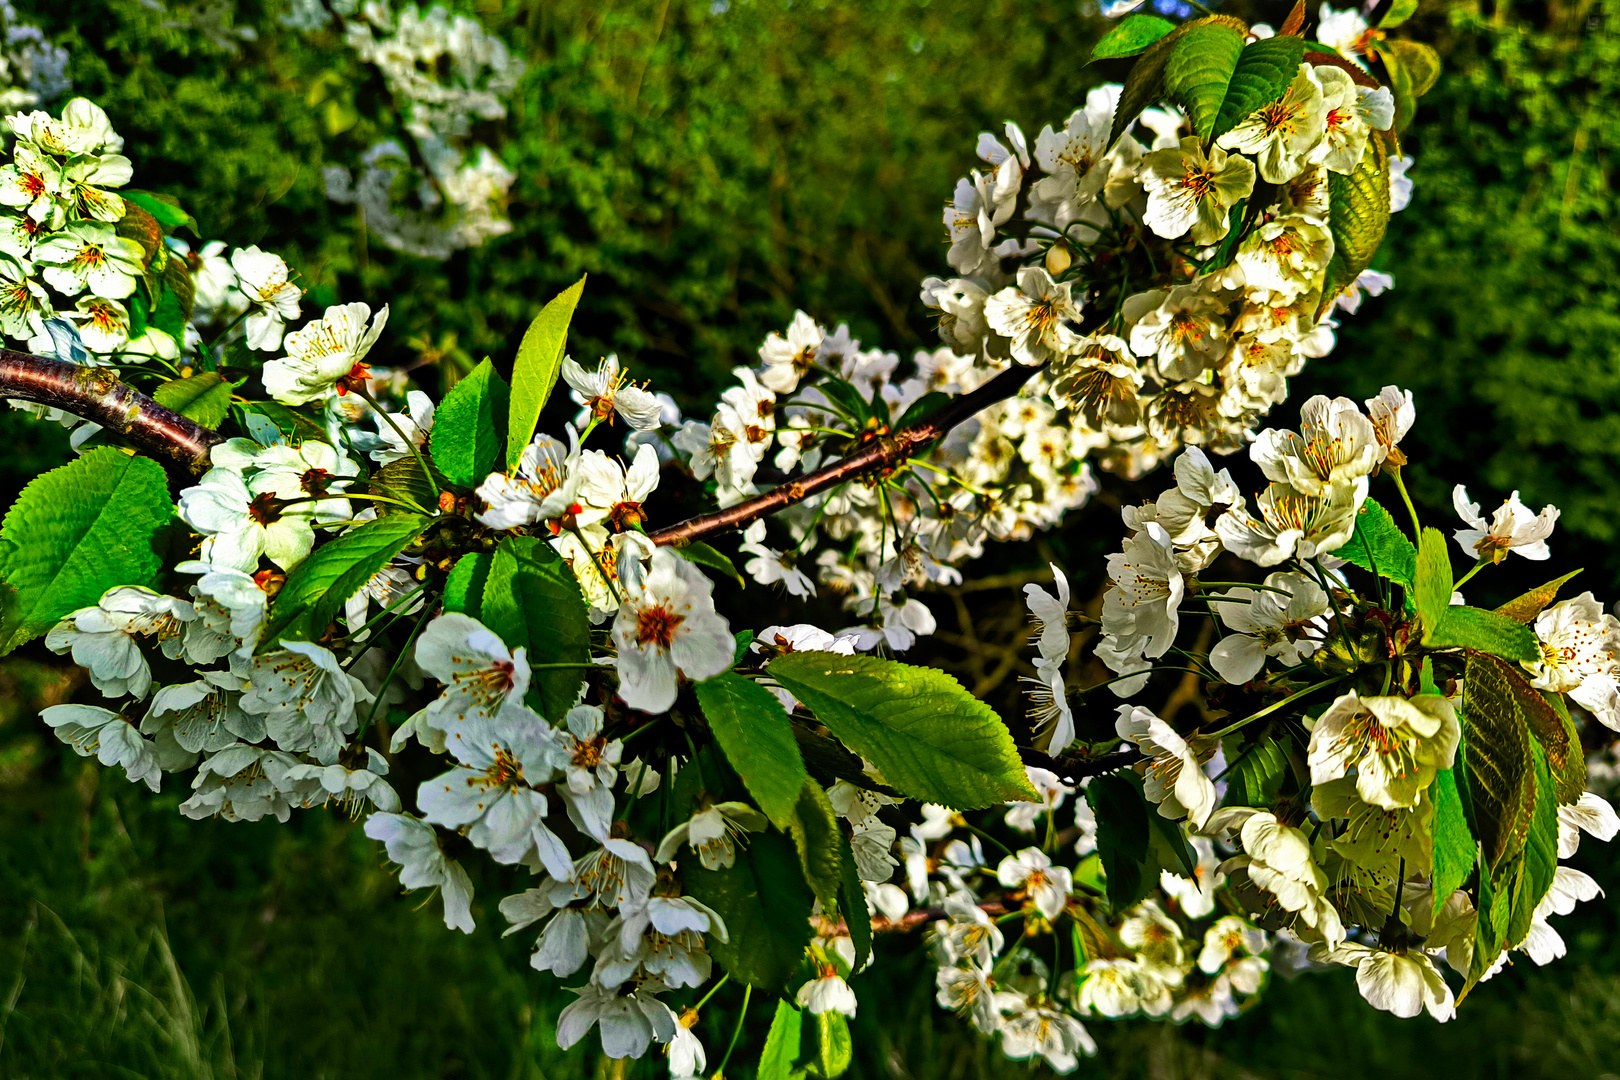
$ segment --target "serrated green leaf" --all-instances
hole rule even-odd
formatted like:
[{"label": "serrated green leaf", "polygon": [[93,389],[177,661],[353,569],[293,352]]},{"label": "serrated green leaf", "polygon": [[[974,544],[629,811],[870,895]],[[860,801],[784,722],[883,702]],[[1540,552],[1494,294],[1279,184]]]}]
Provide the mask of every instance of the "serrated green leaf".
[{"label": "serrated green leaf", "polygon": [[1347,175],[1334,172],[1328,173],[1329,201],[1329,230],[1334,241],[1334,251],[1327,266],[1319,315],[1327,310],[1369,265],[1382,240],[1390,218],[1390,182],[1387,150],[1383,139],[1374,133],[1353,173]]},{"label": "serrated green leaf", "polygon": [[1225,25],[1242,34],[1247,32],[1247,24],[1234,16],[1210,16],[1182,24],[1149,47],[1137,60],[1126,77],[1112,123],[1109,144],[1116,143],[1144,109],[1157,103],[1165,94],[1165,68],[1170,55],[1181,38],[1196,28],[1209,25]]},{"label": "serrated green leaf", "polygon": [[1533,622],[1537,615],[1555,599],[1561,587],[1583,570],[1577,569],[1527,592],[1496,609],[1497,613],[1518,622],[1527,624]]},{"label": "serrated green leaf", "polygon": [[1149,814],[1150,832],[1149,852],[1153,860],[1159,867],[1189,878],[1196,878],[1198,857],[1182,831],[1178,821],[1167,818],[1157,812],[1156,808]]},{"label": "serrated green leaf", "polygon": [[1456,782],[1454,770],[1446,769],[1438,772],[1430,794],[1434,806],[1433,881],[1433,903],[1436,914],[1454,892],[1466,883],[1477,861],[1478,844],[1469,829],[1466,815]]},{"label": "serrated green leaf", "polygon": [[841,877],[840,839],[841,833],[834,811],[824,789],[815,781],[807,777],[787,829],[793,840],[805,878],[825,911],[830,912],[840,907],[839,900]]},{"label": "serrated green leaf", "polygon": [[1559,830],[1555,784],[1541,747],[1533,744],[1534,774],[1533,805],[1529,812],[1530,819],[1522,857],[1512,893],[1512,907],[1504,947],[1513,948],[1522,944],[1530,931],[1535,910],[1552,886],[1557,868],[1557,851]]},{"label": "serrated green leaf", "polygon": [[507,433],[506,464],[509,469],[515,467],[534,433],[541,411],[547,402],[558,379],[563,358],[568,328],[586,282],[583,275],[580,280],[553,298],[530,325],[519,347],[513,370]]},{"label": "serrated green leaf", "polygon": [[1522,850],[1529,822],[1526,809],[1531,803],[1534,775],[1528,730],[1512,681],[1515,675],[1508,663],[1485,653],[1470,654],[1465,670],[1462,722],[1464,738],[1463,760],[1477,838],[1481,841],[1487,868],[1493,873]]},{"label": "serrated green leaf", "polygon": [[[1549,748],[1549,763],[1553,769],[1558,791],[1559,805],[1571,805],[1577,802],[1587,787],[1586,762],[1579,731],[1575,725],[1562,695],[1551,691],[1543,691],[1542,696],[1559,720],[1564,732],[1564,739],[1569,749],[1561,768],[1553,759],[1553,753]],[[1538,736],[1544,748],[1548,748],[1548,741]]]},{"label": "serrated green leaf", "polygon": [[1437,648],[1462,647],[1521,662],[1533,662],[1540,657],[1539,645],[1533,631],[1528,627],[1492,611],[1460,605],[1450,606],[1440,615],[1438,625],[1424,636],[1424,644]]},{"label": "serrated green leaf", "polygon": [[402,513],[374,520],[320,546],[291,571],[268,611],[257,652],[273,649],[282,640],[312,641],[321,638],[341,607],[433,522],[431,518],[422,515]]},{"label": "serrated green leaf", "polygon": [[796,1008],[786,998],[778,1000],[774,1017],[766,1039],[765,1047],[758,1069],[758,1080],[800,1080],[807,1074],[799,1065],[804,1016],[808,1015]]},{"label": "serrated green leaf", "polygon": [[910,797],[959,809],[976,809],[1004,802],[1037,800],[1010,734],[996,713],[946,673],[866,656],[845,656],[823,652],[793,652],[771,661],[769,672],[847,746],[876,765],[890,785]]},{"label": "serrated green leaf", "polygon": [[[1481,865],[1478,892],[1475,903],[1477,914],[1474,952],[1465,984],[1457,999],[1459,1004],[1495,962],[1504,950],[1511,910],[1511,895],[1499,895],[1493,887],[1490,873]],[[1516,868],[1511,864],[1503,869],[1510,871]]]},{"label": "serrated green leaf", "polygon": [[590,664],[589,618],[577,580],[564,560],[544,540],[531,537],[509,537],[496,548],[485,583],[480,620],[512,649],[526,647],[530,664],[578,664],[579,668],[536,668],[533,672],[527,703],[549,721],[560,721],[575,701]]},{"label": "serrated green leaf", "polygon": [[246,408],[267,418],[287,437],[289,443],[296,445],[306,441],[331,442],[326,429],[299,411],[273,401],[251,402]]},{"label": "serrated green leaf", "polygon": [[465,614],[474,618],[480,618],[482,599],[486,586],[492,558],[488,553],[470,553],[461,557],[455,564],[447,578],[442,603],[445,611]]},{"label": "serrated green leaf", "polygon": [[[423,511],[432,511],[437,505],[437,494],[420,461],[412,454],[386,464],[372,474],[367,487],[369,493],[415,505]],[[371,503],[379,517],[405,512],[407,508],[381,500]],[[441,475],[439,486],[441,491],[446,484]]]},{"label": "serrated green leaf", "polygon": [[1109,904],[1116,912],[1134,906],[1158,880],[1146,873],[1151,832],[1150,815],[1154,812],[1149,806],[1134,775],[1110,774],[1093,778],[1085,791],[1095,819],[1098,850],[1104,870]]},{"label": "serrated green leaf", "polygon": [[1430,527],[1424,529],[1420,539],[1414,573],[1412,597],[1423,626],[1425,642],[1449,609],[1453,588],[1452,571],[1444,535],[1437,529]]},{"label": "serrated green leaf", "polygon": [[1182,107],[1191,121],[1194,132],[1206,142],[1210,139],[1220,117],[1229,86],[1244,48],[1244,33],[1225,23],[1208,23],[1190,29],[1177,40],[1165,65],[1164,82],[1166,96]]},{"label": "serrated green leaf", "polygon": [[1403,23],[1417,11],[1419,4],[1419,0],[1394,0],[1389,9],[1379,23],[1379,29],[1390,29]]},{"label": "serrated green leaf", "polygon": [[208,372],[181,379],[172,380],[161,384],[153,390],[152,397],[160,404],[210,429],[216,429],[228,414],[234,387],[215,372]]},{"label": "serrated green leaf", "polygon": [[1141,53],[1154,43],[1175,30],[1176,24],[1155,16],[1143,14],[1131,14],[1111,29],[1094,47],[1089,62],[1106,59],[1128,57]]},{"label": "serrated green leaf", "polygon": [[794,822],[808,778],[789,719],[780,701],[768,690],[743,675],[728,671],[693,685],[696,695],[714,738],[760,808],[776,827],[786,830]]},{"label": "serrated green leaf", "polygon": [[840,859],[839,866],[840,878],[838,903],[856,953],[854,968],[858,970],[863,967],[871,954],[873,935],[864,885],[860,877],[849,837],[840,829],[838,833]]},{"label": "serrated green leaf", "polygon": [[112,447],[100,447],[33,479],[25,486],[0,525],[0,578],[13,590],[0,623],[0,656],[47,631],[63,616],[82,607],[95,605],[109,588],[121,585],[153,586],[157,580],[174,508],[163,467],[148,458],[130,456]]},{"label": "serrated green leaf", "polygon": [[435,412],[430,444],[434,462],[451,485],[465,489],[475,488],[502,466],[502,454],[507,442],[506,429],[510,392],[490,361],[486,358],[466,377],[458,381],[445,397]]},{"label": "serrated green leaf", "polygon": [[1403,70],[1406,84],[1404,90],[1414,98],[1421,97],[1431,89],[1441,73],[1442,66],[1438,52],[1426,43],[1402,39],[1382,41],[1378,47],[1380,57],[1388,63],[1392,54]]},{"label": "serrated green leaf", "polygon": [[676,552],[688,561],[700,566],[716,570],[735,580],[740,587],[746,587],[746,581],[729,558],[713,546],[700,541],[673,548]]},{"label": "serrated green leaf", "polygon": [[1365,500],[1356,520],[1355,531],[1348,542],[1332,554],[1337,557],[1410,589],[1413,585],[1417,556],[1417,550],[1396,523],[1390,513],[1374,499]]},{"label": "serrated green leaf", "polygon": [[909,406],[895,425],[895,430],[904,430],[921,422],[953,400],[950,396],[937,391],[933,391],[923,395]]},{"label": "serrated green leaf", "polygon": [[1305,48],[1304,39],[1292,36],[1275,36],[1250,42],[1243,47],[1232,73],[1212,129],[1207,136],[1209,141],[1217,140],[1254,112],[1280,99],[1298,73]]},{"label": "serrated green leaf", "polygon": [[1227,793],[1223,805],[1242,805],[1260,808],[1273,805],[1287,774],[1288,763],[1285,749],[1276,737],[1268,735],[1242,748],[1242,736],[1234,735],[1228,739],[1227,759],[1233,763],[1228,774]]},{"label": "serrated green leaf", "polygon": [[682,859],[682,877],[686,893],[717,911],[727,926],[729,942],[708,935],[709,950],[716,961],[737,980],[769,991],[785,991],[799,966],[810,937],[809,919],[813,897],[798,867],[794,848],[786,836],[775,831],[749,834],[747,846],[738,845],[734,867],[709,871],[696,859]]},{"label": "serrated green leaf", "polygon": [[140,207],[152,216],[161,226],[170,231],[182,227],[188,228],[195,236],[201,236],[200,228],[194,217],[180,208],[177,202],[170,202],[167,198],[148,191],[128,189],[120,189],[118,194],[128,201]]},{"label": "serrated green leaf", "polygon": [[848,1070],[852,1063],[853,1051],[851,1037],[847,1019],[842,1013],[828,1012],[817,1015],[818,1047],[816,1066],[813,1074],[825,1080],[834,1080]]}]

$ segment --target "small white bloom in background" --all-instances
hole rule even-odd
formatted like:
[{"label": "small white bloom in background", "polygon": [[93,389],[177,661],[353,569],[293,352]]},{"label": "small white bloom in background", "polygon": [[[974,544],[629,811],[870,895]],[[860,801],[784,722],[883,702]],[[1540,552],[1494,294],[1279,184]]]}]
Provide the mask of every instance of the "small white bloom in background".
[{"label": "small white bloom in background", "polygon": [[1104,632],[1114,637],[1140,643],[1137,654],[1152,659],[1163,655],[1172,644],[1179,628],[1179,606],[1185,591],[1184,579],[1171,538],[1160,525],[1148,523],[1136,534],[1125,541],[1122,552],[1107,557],[1108,576],[1115,585],[1105,593],[1102,618]]},{"label": "small white bloom in background", "polygon": [[762,831],[767,823],[765,816],[753,807],[741,802],[722,802],[698,811],[686,822],[671,830],[662,840],[654,857],[659,864],[673,861],[683,843],[696,851],[703,866],[711,870],[731,867],[735,861],[735,839],[748,831]]},{"label": "small white bloom in background", "polygon": [[1620,817],[1608,801],[1594,792],[1583,792],[1575,804],[1558,807],[1559,833],[1558,858],[1565,859],[1572,857],[1578,850],[1581,832],[1586,832],[1604,842],[1610,842],[1620,830]]},{"label": "small white bloom in background", "polygon": [[1041,364],[1054,357],[1074,351],[1080,338],[1065,324],[1080,320],[1080,303],[1071,296],[1071,283],[1055,283],[1043,268],[1031,267],[1019,271],[1017,287],[1000,290],[985,303],[985,315],[992,329],[1012,340],[1011,348],[1014,359],[1029,365]]},{"label": "small white bloom in background", "polygon": [[1075,789],[1064,783],[1054,772],[1034,766],[1026,766],[1026,773],[1032,786],[1041,797],[1040,802],[1019,802],[1010,804],[1004,819],[1008,826],[1026,833],[1033,832],[1038,818],[1044,813],[1054,812],[1062,806],[1069,795],[1074,793]]},{"label": "small white bloom in background", "polygon": [[1365,400],[1367,414],[1373,426],[1380,449],[1380,460],[1398,468],[1406,463],[1407,459],[1398,444],[1415,423],[1415,409],[1412,394],[1395,386],[1385,386],[1376,397]]},{"label": "small white bloom in background", "polygon": [[1051,859],[1038,848],[1030,847],[1003,858],[997,869],[997,878],[1005,888],[1023,890],[1031,904],[1049,920],[1055,919],[1066,906],[1073,886],[1071,873],[1067,868],[1053,865]]},{"label": "small white bloom in background", "polygon": [[75,663],[88,670],[93,684],[106,696],[114,698],[128,694],[139,700],[145,697],[151,686],[150,668],[136,641],[141,637],[155,637],[164,655],[172,659],[181,655],[186,627],[198,618],[191,604],[138,586],[118,586],[108,590],[95,607],[82,608],[63,618],[46,636],[45,645],[55,653],[71,652]]},{"label": "small white bloom in background", "polygon": [[1000,1028],[1000,1011],[997,1006],[996,995],[989,982],[989,968],[976,963],[970,963],[964,966],[941,966],[936,973],[936,1002],[940,1007],[950,1009],[967,1018],[976,1029],[985,1034],[993,1034]]},{"label": "small white bloom in background", "polygon": [[367,762],[364,768],[348,768],[340,764],[319,765],[299,762],[283,768],[266,763],[266,772],[278,788],[289,795],[294,804],[303,808],[322,807],[334,801],[354,818],[360,815],[368,802],[376,811],[393,812],[400,810],[399,796],[384,778],[389,770],[387,762],[376,749],[366,748]]},{"label": "small white bloom in background", "polygon": [[593,1027],[598,1027],[604,1054],[612,1059],[639,1058],[645,1054],[653,1042],[668,1043],[675,1038],[678,1025],[672,1012],[655,994],[663,988],[660,980],[650,979],[629,992],[621,994],[619,988],[605,988],[593,982],[577,989],[569,988],[580,997],[561,1011],[557,1021],[556,1037],[559,1048],[566,1050],[579,1041]]},{"label": "small white bloom in background", "polygon": [[703,934],[710,933],[722,943],[729,942],[729,934],[721,917],[706,905],[688,896],[637,896],[620,905],[619,914],[602,932],[603,943],[591,980],[605,986],[619,986],[639,972],[656,977],[671,988],[697,986],[707,981],[712,971],[712,961],[706,949]]},{"label": "small white bloom in background", "polygon": [[1087,962],[1082,970],[1085,979],[1080,988],[1078,1004],[1081,1009],[1109,1018],[1118,1018],[1139,1013],[1151,1017],[1163,1016],[1173,1007],[1172,991],[1157,970],[1134,959],[1094,959]]},{"label": "small white bloom in background", "polygon": [[1187,965],[1186,942],[1178,925],[1166,915],[1154,900],[1145,900],[1131,911],[1118,928],[1120,942],[1135,954],[1138,961],[1160,973],[1160,977],[1169,985],[1179,986],[1183,979],[1183,970]]},{"label": "small white bloom in background", "polygon": [[1287,183],[1303,171],[1313,151],[1326,135],[1326,107],[1321,84],[1315,66],[1303,64],[1281,98],[1249,115],[1216,142],[1219,147],[1257,157],[1261,178],[1272,184]]},{"label": "small white bloom in background", "polygon": [[1036,583],[1026,584],[1023,590],[1036,634],[1036,642],[1041,661],[1048,664],[1061,663],[1067,659],[1070,648],[1067,612],[1071,597],[1069,584],[1063,571],[1054,563],[1049,565],[1054,577],[1055,595],[1047,592]]},{"label": "small white bloom in background", "polygon": [[608,421],[616,414],[634,431],[650,431],[660,427],[663,405],[652,393],[627,381],[627,373],[621,369],[616,355],[610,355],[601,361],[596,371],[590,373],[570,357],[565,357],[561,369],[561,377],[572,388],[574,400],[584,407],[575,420],[576,427],[582,428],[593,420]]},{"label": "small white bloom in background", "polygon": [[1209,653],[1210,664],[1224,681],[1238,686],[1257,677],[1268,657],[1278,659],[1284,667],[1293,667],[1319,650],[1326,630],[1327,595],[1311,577],[1297,572],[1280,572],[1266,576],[1264,591],[1241,587],[1211,596],[1246,602],[1212,604],[1224,625],[1234,632],[1223,638]]},{"label": "small white bloom in background", "polygon": [[1452,991],[1426,954],[1417,950],[1395,952],[1346,940],[1332,947],[1314,946],[1310,952],[1313,960],[1342,964],[1355,969],[1357,986],[1364,999],[1374,1007],[1403,1018],[1415,1017],[1426,1010],[1437,1021],[1446,1022],[1455,1015]]},{"label": "small white bloom in background", "polygon": [[1077,1067],[1079,1055],[1094,1056],[1098,1048],[1079,1020],[1048,1006],[1022,1003],[1009,1010],[1001,1026],[1002,1052],[1011,1060],[1023,1060],[1040,1055],[1058,1073],[1068,1073]]},{"label": "small white bloom in background", "polygon": [[735,653],[735,643],[726,620],[713,609],[712,583],[698,568],[666,546],[655,549],[644,579],[636,588],[625,583],[626,598],[613,627],[620,681],[619,694],[631,708],[654,713],[666,711],[676,700],[678,674],[696,682],[728,670]]},{"label": "small white bloom in background", "polygon": [[1000,952],[1004,942],[1003,935],[993,919],[982,909],[974,892],[965,889],[948,894],[943,905],[946,918],[934,923],[936,948],[952,964],[966,964],[988,967]]},{"label": "small white bloom in background", "polygon": [[688,1008],[678,1017],[675,1035],[666,1048],[669,1058],[671,1077],[675,1080],[698,1080],[706,1070],[707,1060],[702,1042],[689,1030],[698,1021],[698,1013]]},{"label": "small white bloom in background", "polygon": [[610,839],[602,842],[599,847],[576,860],[573,877],[597,908],[618,908],[647,896],[657,878],[651,861],[641,846],[628,840]]},{"label": "small white bloom in background", "polygon": [[553,734],[552,766],[565,777],[566,785],[558,788],[576,825],[597,840],[607,840],[614,808],[613,786],[617,780],[623,747],[620,740],[607,741],[602,734],[604,715],[599,707],[581,704],[570,710],[565,716],[565,728]]},{"label": "small white bloom in background", "polygon": [[1142,183],[1149,199],[1143,220],[1158,236],[1173,239],[1189,234],[1193,244],[1215,244],[1227,234],[1229,212],[1236,203],[1248,197],[1254,188],[1255,166],[1245,158],[1214,148],[1206,155],[1198,138],[1185,138],[1177,148],[1154,151],[1143,158]]},{"label": "small white bloom in background", "polygon": [[823,330],[803,311],[796,311],[785,337],[772,331],[759,351],[762,367],[759,380],[767,388],[779,394],[791,394],[815,365],[824,336]]},{"label": "small white bloom in background", "polygon": [[282,404],[299,405],[324,397],[335,389],[340,394],[370,378],[369,368],[364,359],[379,337],[387,321],[389,309],[385,304],[372,319],[371,307],[364,303],[357,302],[328,308],[323,316],[285,337],[286,358],[268,360],[263,367],[263,379],[266,391]]},{"label": "small white bloom in background", "polygon": [[[1394,275],[1381,271],[1368,269],[1362,271],[1354,281],[1347,285],[1335,300],[1335,309],[1351,314],[1358,313],[1364,296],[1378,297],[1395,285]],[[1371,407],[1369,402],[1369,413],[1371,416]]]},{"label": "small white bloom in background", "polygon": [[1249,924],[1240,917],[1228,915],[1220,918],[1207,929],[1197,961],[1199,969],[1206,974],[1215,974],[1237,956],[1257,957],[1267,949],[1265,932]]},{"label": "small white bloom in background", "polygon": [[1469,528],[1457,530],[1453,534],[1457,543],[1470,557],[1500,564],[1511,551],[1531,560],[1541,561],[1551,557],[1546,541],[1561,514],[1556,507],[1549,505],[1536,515],[1520,502],[1516,491],[1495,511],[1488,524],[1481,516],[1479,504],[1471,502],[1463,485],[1456,485],[1453,495],[1454,508]]},{"label": "small white bloom in background", "polygon": [[95,756],[103,766],[122,766],[130,782],[145,783],[153,793],[159,791],[161,770],[156,746],[142,737],[133,724],[120,714],[103,708],[84,705],[58,705],[44,708],[39,715],[61,740],[72,747],[81,757]]},{"label": "small white bloom in background", "polygon": [[857,1002],[853,991],[834,965],[827,963],[819,966],[817,977],[801,986],[795,997],[796,1004],[814,1014],[836,1012],[852,1018],[856,1013]]},{"label": "small white bloom in background", "polygon": [[545,824],[548,808],[546,795],[532,787],[553,778],[542,740],[545,726],[537,721],[504,724],[500,733],[480,741],[469,738],[462,745],[465,762],[437,777],[420,784],[416,801],[426,821],[462,831],[474,845],[488,851],[497,862],[508,864],[539,862],[554,878],[565,879],[574,875],[574,863],[565,845]]},{"label": "small white bloom in background", "polygon": [[1319,20],[1316,35],[1318,41],[1328,46],[1346,59],[1365,69],[1366,65],[1363,59],[1369,44],[1375,40],[1374,32],[1363,15],[1362,11],[1355,8],[1336,9],[1324,0],[1319,9]]},{"label": "small white bloom in background", "polygon": [[252,246],[232,252],[231,265],[237,276],[237,287],[251,305],[251,311],[244,323],[248,348],[273,352],[280,347],[286,324],[299,316],[302,291],[289,280],[290,270],[281,258]]},{"label": "small white bloom in background", "polygon": [[470,934],[475,927],[470,911],[473,889],[467,873],[456,861],[447,857],[440,846],[434,829],[421,819],[402,813],[378,812],[368,816],[364,829],[367,836],[384,843],[389,859],[400,866],[400,884],[407,890],[422,888],[439,889],[444,908],[443,916],[446,927]]},{"label": "small white bloom in background", "polygon": [[1204,773],[1201,758],[1212,752],[1213,746],[1199,747],[1185,739],[1152,711],[1139,706],[1120,705],[1116,720],[1116,730],[1120,737],[1134,744],[1148,759],[1144,776],[1144,796],[1157,805],[1159,814],[1168,819],[1187,818],[1193,829],[1202,829],[1213,811],[1217,797],[1213,784]]},{"label": "small white bloom in background", "polygon": [[333,652],[311,642],[284,641],[282,649],[255,656],[249,675],[250,687],[240,700],[241,709],[264,718],[267,732],[281,749],[290,753],[308,752],[324,764],[335,763],[347,737],[357,727],[356,705],[372,701],[372,694],[358,678],[342,670]]},{"label": "small white bloom in background", "polygon": [[248,483],[237,470],[222,467],[211,469],[197,485],[181,491],[178,501],[178,515],[205,537],[202,552],[203,561],[236,569],[249,575],[257,571],[260,557],[267,557],[283,569],[292,569],[308,555],[314,543],[312,502],[287,506],[273,492],[274,481]]},{"label": "small white bloom in background", "polygon": [[1192,836],[1188,838],[1198,857],[1192,879],[1167,870],[1161,870],[1160,887],[1171,899],[1175,900],[1184,914],[1193,919],[1205,918],[1215,910],[1215,893],[1225,882],[1225,877],[1219,870],[1219,860],[1210,839],[1200,836]]},{"label": "small white bloom in background", "polygon": [[388,412],[391,423],[379,413],[373,413],[377,428],[377,447],[369,451],[369,456],[380,465],[385,465],[412,455],[410,449],[400,436],[402,431],[412,446],[420,450],[427,448],[436,412],[436,405],[428,395],[413,389],[406,394],[406,410],[402,412]]},{"label": "small white bloom in background", "polygon": [[459,748],[471,742],[486,742],[492,725],[510,706],[521,706],[532,676],[524,647],[510,652],[500,637],[471,617],[461,613],[447,612],[432,620],[416,644],[416,664],[445,686],[444,692],[427,707],[427,716],[434,726],[447,731],[454,755],[461,759]]},{"label": "small white bloom in background", "polygon": [[1354,767],[1357,791],[1366,803],[1387,809],[1414,808],[1439,769],[1451,769],[1462,733],[1451,702],[1441,695],[1419,695],[1409,700],[1401,697],[1360,697],[1352,690],[1336,699],[1318,720],[1312,732],[1307,755],[1314,785],[1322,785],[1346,775]]}]

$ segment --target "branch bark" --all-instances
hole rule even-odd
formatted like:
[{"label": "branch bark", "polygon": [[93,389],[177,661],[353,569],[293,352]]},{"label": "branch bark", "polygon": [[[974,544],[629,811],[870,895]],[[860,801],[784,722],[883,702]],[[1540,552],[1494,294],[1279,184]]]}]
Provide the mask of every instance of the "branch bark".
[{"label": "branch bark", "polygon": [[695,517],[648,534],[655,544],[682,547],[732,529],[742,529],[759,518],[773,514],[823,491],[875,473],[892,471],[919,449],[945,436],[950,430],[992,404],[1014,396],[1039,368],[1015,365],[972,392],[960,396],[917,425],[873,440],[866,446],[852,454],[803,477],[783,483],[771,491],[723,510]]},{"label": "branch bark", "polygon": [[0,348],[0,398],[22,400],[63,410],[112,430],[180,476],[195,478],[210,469],[210,449],[224,440],[221,435],[161,405],[118,379],[113,372]]}]

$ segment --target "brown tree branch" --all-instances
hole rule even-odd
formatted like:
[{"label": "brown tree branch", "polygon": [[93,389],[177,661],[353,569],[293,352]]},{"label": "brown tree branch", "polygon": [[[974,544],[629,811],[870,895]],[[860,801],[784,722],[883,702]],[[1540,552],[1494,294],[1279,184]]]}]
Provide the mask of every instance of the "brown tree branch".
[{"label": "brown tree branch", "polygon": [[919,449],[945,436],[950,430],[992,404],[1014,396],[1039,368],[1015,365],[972,392],[960,396],[915,426],[875,439],[851,455],[800,478],[783,483],[771,491],[721,511],[702,515],[651,533],[649,537],[655,544],[681,547],[730,530],[743,528],[759,518],[775,513],[823,491],[866,476],[895,469]]},{"label": "brown tree branch", "polygon": [[22,400],[59,409],[95,423],[119,435],[178,475],[195,478],[210,469],[210,448],[224,440],[221,435],[169,409],[117,379],[111,370],[84,366],[0,348],[0,398]]}]

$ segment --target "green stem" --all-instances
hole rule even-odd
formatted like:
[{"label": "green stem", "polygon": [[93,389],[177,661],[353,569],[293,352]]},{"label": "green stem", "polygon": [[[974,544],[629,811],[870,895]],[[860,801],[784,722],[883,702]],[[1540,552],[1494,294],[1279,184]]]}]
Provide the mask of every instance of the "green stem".
[{"label": "green stem", "polygon": [[1252,722],[1277,711],[1291,703],[1316,691],[1343,681],[1350,676],[1345,675],[1319,683],[1291,695],[1267,707],[1232,725],[1209,734],[1209,738],[1221,738],[1238,730]]},{"label": "green stem", "polygon": [[351,388],[352,392],[368,403],[384,420],[400,439],[405,448],[416,460],[433,490],[435,501],[440,497],[441,492],[433,473],[420,450],[413,439],[409,438],[391,414],[381,406],[365,387],[358,385]]},{"label": "green stem", "polygon": [[405,501],[375,494],[345,493],[329,493],[321,495],[303,497],[284,501],[283,505],[288,506],[304,503],[329,499],[347,499],[359,501],[381,502],[402,507],[431,517],[437,512],[431,512],[412,501]]},{"label": "green stem", "polygon": [[429,605],[416,625],[375,693],[370,709],[357,730],[354,739],[357,744],[363,737],[381,705],[389,684],[412,651],[412,645],[428,623],[433,613],[433,607]]},{"label": "green stem", "polygon": [[715,1075],[723,1076],[731,1055],[739,1039],[746,1017],[751,997],[752,984],[745,985],[745,992],[737,1023],[728,1046]]},{"label": "green stem", "polygon": [[1452,587],[1453,592],[1459,591],[1463,585],[1488,564],[1486,560],[1480,559],[1465,575],[1454,583]]},{"label": "green stem", "polygon": [[386,617],[405,606],[411,599],[427,588],[427,583],[423,582],[399,597],[385,607],[374,617],[366,622],[360,628],[350,631],[349,637],[353,640],[359,640],[361,636],[369,631]]},{"label": "green stem", "polygon": [[1414,542],[1421,542],[1422,528],[1417,512],[1404,483],[1399,466],[1388,470],[1394,481],[1412,519],[1414,527]]},{"label": "green stem", "polygon": [[612,597],[621,605],[624,603],[624,598],[614,582],[606,573],[596,553],[577,525],[571,526],[570,530],[579,541],[590,557],[593,564]]},{"label": "green stem", "polygon": [[693,1012],[698,1012],[702,1009],[718,990],[722,988],[729,980],[731,974],[727,971],[722,977],[696,1004],[691,1007]]}]

